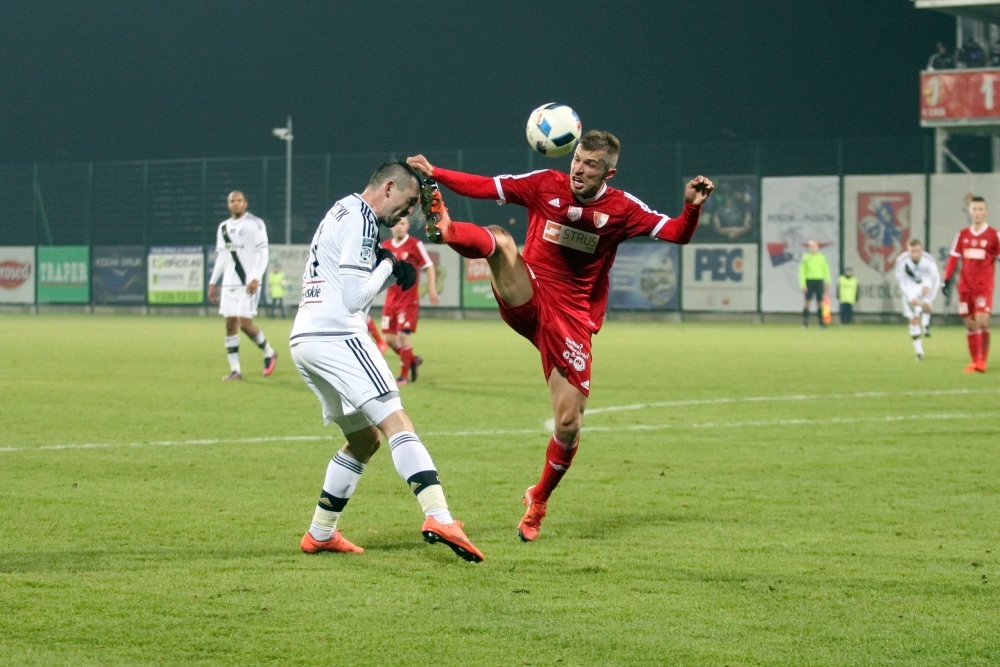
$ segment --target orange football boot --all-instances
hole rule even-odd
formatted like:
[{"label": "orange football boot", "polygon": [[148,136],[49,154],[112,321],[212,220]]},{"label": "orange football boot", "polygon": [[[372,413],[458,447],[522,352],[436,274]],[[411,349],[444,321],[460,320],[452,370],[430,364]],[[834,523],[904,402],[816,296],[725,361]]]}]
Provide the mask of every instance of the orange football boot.
[{"label": "orange football boot", "polygon": [[977,372],[977,362],[972,362],[962,371],[967,374],[971,374]]},{"label": "orange football boot", "polygon": [[316,553],[327,551],[341,553],[363,553],[364,549],[352,543],[341,535],[339,531],[335,530],[330,540],[320,542],[317,540],[307,531],[303,537],[300,545],[302,550],[307,553]]},{"label": "orange football boot", "polygon": [[427,237],[432,243],[439,244],[447,243],[448,241],[451,220],[447,208],[444,204],[440,190],[434,189],[430,210],[431,214],[427,218],[425,230]]},{"label": "orange football boot", "polygon": [[463,524],[457,521],[450,524],[443,524],[433,517],[427,517],[421,529],[425,541],[431,544],[441,542],[448,546],[462,559],[472,562],[480,562],[484,561],[484,556],[471,542],[462,530]]},{"label": "orange football boot", "polygon": [[981,373],[987,373],[987,367],[985,359],[981,359],[975,363],[975,371]]},{"label": "orange football boot", "polygon": [[518,533],[521,540],[525,542],[535,541],[540,531],[540,526],[542,521],[545,517],[547,509],[547,503],[543,502],[534,501],[531,496],[533,486],[526,489],[523,499],[524,505],[528,508],[521,521],[518,527]]}]

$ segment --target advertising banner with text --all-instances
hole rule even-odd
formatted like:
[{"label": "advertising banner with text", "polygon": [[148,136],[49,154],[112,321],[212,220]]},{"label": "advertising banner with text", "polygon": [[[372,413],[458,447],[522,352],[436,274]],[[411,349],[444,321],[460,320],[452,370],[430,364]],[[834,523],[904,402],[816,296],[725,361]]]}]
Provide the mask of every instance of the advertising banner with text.
[{"label": "advertising banner with text", "polygon": [[40,246],[38,250],[38,284],[37,299],[38,303],[90,303],[90,267],[89,246]]},{"label": "advertising banner with text", "polygon": [[[989,224],[994,227],[1000,226],[1000,174],[988,173],[972,174],[931,174],[930,243],[927,249],[936,259],[943,274],[950,250],[959,231],[971,224],[966,205],[972,196],[984,196],[990,211]],[[954,293],[950,306],[946,307],[944,297],[939,293],[934,303],[934,312],[957,314],[957,301]],[[1000,295],[1000,269],[995,274],[995,294]],[[957,275],[953,286],[957,289]],[[998,309],[995,300],[994,313]]]},{"label": "advertising banner with text", "polygon": [[990,68],[976,68],[963,70],[929,71],[921,73],[921,125],[926,126],[941,126],[969,124],[996,124],[1000,119],[1000,69]]},{"label": "advertising banner with text", "polygon": [[204,272],[204,255],[202,246],[150,247],[148,258],[148,304],[153,305],[196,305],[204,302],[205,279]]},{"label": "advertising banner with text", "polygon": [[[762,179],[761,231],[763,247],[762,286],[761,309],[765,312],[801,312],[804,299],[799,283],[799,265],[809,240],[817,241],[830,266],[831,280],[835,282],[839,274],[839,240],[840,236],[839,179],[836,175],[812,177],[778,177]],[[837,309],[833,286],[831,286],[832,311]]]},{"label": "advertising banner with text", "polygon": [[670,311],[679,309],[679,260],[678,245],[655,242],[628,242],[620,246],[610,274],[609,308],[629,310],[661,310]]},{"label": "advertising banner with text", "polygon": [[0,303],[9,304],[35,304],[35,259],[35,246],[7,246],[0,248]]},{"label": "advertising banner with text", "polygon": [[146,261],[147,249],[143,246],[94,246],[92,256],[92,276],[93,304],[122,304],[143,305],[146,300]]},{"label": "advertising banner with text", "polygon": [[843,188],[844,236],[844,265],[853,269],[859,288],[855,312],[878,313],[892,313],[900,310],[900,294],[894,273],[895,259],[907,249],[910,239],[919,239],[927,246],[924,232],[926,215],[926,180],[924,174],[913,175],[845,176]]},{"label": "advertising banner with text", "polygon": [[732,245],[710,244],[690,244],[683,247],[683,261],[682,302],[684,311],[710,311],[757,312],[758,256],[758,244],[736,244]]}]

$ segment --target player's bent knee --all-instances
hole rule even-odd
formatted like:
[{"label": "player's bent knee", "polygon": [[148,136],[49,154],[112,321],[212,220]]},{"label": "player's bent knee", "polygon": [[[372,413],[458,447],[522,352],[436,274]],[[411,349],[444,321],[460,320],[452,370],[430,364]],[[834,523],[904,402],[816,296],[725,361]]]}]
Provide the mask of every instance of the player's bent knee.
[{"label": "player's bent knee", "polygon": [[496,241],[497,252],[501,253],[507,256],[518,253],[516,242],[512,236],[507,230],[500,226],[495,225],[491,225],[486,228],[493,234]]}]

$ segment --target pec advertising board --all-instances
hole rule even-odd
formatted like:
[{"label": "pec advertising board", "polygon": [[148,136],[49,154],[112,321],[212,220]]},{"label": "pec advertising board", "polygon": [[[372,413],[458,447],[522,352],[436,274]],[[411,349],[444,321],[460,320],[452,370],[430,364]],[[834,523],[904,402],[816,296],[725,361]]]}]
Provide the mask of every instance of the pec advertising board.
[{"label": "pec advertising board", "polygon": [[609,308],[628,310],[659,310],[670,311],[679,309],[679,260],[678,245],[655,242],[627,242],[619,246],[610,274]]},{"label": "pec advertising board", "polygon": [[148,256],[148,303],[152,305],[178,305],[201,304],[204,300],[205,279],[204,274],[204,254],[201,246],[170,246],[166,247],[151,247]]},{"label": "pec advertising board", "polygon": [[34,246],[9,246],[0,248],[0,303],[11,304],[35,304],[35,287],[36,259]]},{"label": "pec advertising board", "polygon": [[40,246],[38,250],[38,284],[37,299],[39,303],[90,303],[90,277],[89,273],[90,261],[88,246]]},{"label": "pec advertising board", "polygon": [[758,255],[758,244],[690,244],[683,247],[683,310],[688,311],[712,311],[753,312],[757,311]]},{"label": "pec advertising board", "polygon": [[94,246],[92,257],[92,280],[93,302],[97,304],[125,304],[140,305],[146,302],[146,282],[147,278],[146,263],[147,249],[143,246]]}]

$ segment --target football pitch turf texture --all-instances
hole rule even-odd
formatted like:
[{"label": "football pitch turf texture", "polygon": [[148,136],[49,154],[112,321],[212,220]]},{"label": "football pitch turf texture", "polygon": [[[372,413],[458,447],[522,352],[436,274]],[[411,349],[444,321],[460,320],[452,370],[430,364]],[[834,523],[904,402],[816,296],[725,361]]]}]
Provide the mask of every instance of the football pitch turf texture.
[{"label": "football pitch turf texture", "polygon": [[803,330],[797,325],[609,322],[594,341],[594,387],[578,457],[552,499],[539,541],[523,545],[516,536],[522,492],[538,478],[548,437],[549,402],[535,349],[498,321],[422,320],[414,349],[426,359],[418,382],[401,388],[404,404],[437,465],[453,512],[487,560],[476,566],[420,539],[420,507],[395,471],[386,446],[373,458],[340,522],[343,534],[367,550],[363,555],[303,555],[297,545],[312,516],[327,462],[343,441],[337,428],[322,428],[319,404],[295,371],[286,344],[291,321],[257,320],[280,354],[275,375],[263,379],[259,350],[242,337],[243,382],[220,382],[227,368],[221,318],[4,315],[0,317],[0,665],[260,664],[409,665],[993,665],[1000,663],[1000,372],[968,376],[964,330],[940,327],[926,343],[927,359],[917,364],[904,325],[861,325]]}]

